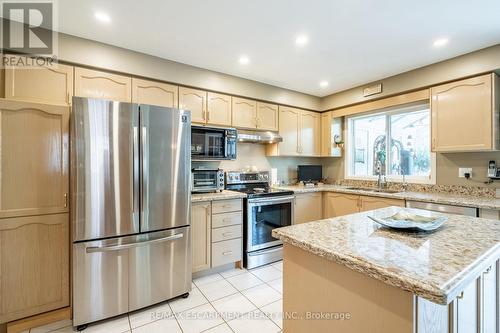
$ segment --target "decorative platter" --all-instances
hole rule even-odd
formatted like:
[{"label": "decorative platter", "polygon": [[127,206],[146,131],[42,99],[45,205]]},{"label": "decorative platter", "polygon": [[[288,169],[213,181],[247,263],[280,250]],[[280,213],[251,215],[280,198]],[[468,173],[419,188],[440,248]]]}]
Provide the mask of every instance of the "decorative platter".
[{"label": "decorative platter", "polygon": [[376,215],[369,215],[368,217],[377,223],[385,227],[397,230],[412,231],[433,231],[441,227],[446,221],[448,217],[430,212],[419,211],[419,213],[412,212],[411,210],[406,209],[402,209],[391,216],[383,216],[382,214]]}]

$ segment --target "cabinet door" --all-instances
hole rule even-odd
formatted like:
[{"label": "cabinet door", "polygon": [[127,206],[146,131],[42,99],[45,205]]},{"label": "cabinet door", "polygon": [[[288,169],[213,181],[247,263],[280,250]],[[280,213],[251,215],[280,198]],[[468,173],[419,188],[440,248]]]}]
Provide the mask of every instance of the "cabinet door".
[{"label": "cabinet door", "polygon": [[324,218],[331,218],[360,212],[359,196],[355,195],[336,193],[326,193],[324,203]]},{"label": "cabinet door", "polygon": [[279,127],[278,119],[279,119],[278,113],[279,113],[277,105],[267,103],[257,102],[257,128],[261,130],[278,131]]},{"label": "cabinet door", "polygon": [[163,107],[178,108],[178,86],[157,82],[138,79],[132,78],[132,102],[136,103],[163,106]]},{"label": "cabinet door", "polygon": [[494,149],[493,134],[492,85],[492,74],[480,76],[431,88],[432,140],[432,150],[437,152],[470,151],[489,150]]},{"label": "cabinet door", "polygon": [[257,125],[256,101],[241,98],[233,97],[232,100],[232,105],[233,115],[232,124],[234,127],[256,129]]},{"label": "cabinet door", "polygon": [[333,140],[332,129],[332,120],[333,120],[331,112],[321,113],[321,156],[327,157],[331,155],[332,148],[334,144]]},{"label": "cabinet door", "polygon": [[26,317],[64,307],[69,305],[69,218],[67,213],[61,214],[11,218],[1,219],[0,224],[0,323]]},{"label": "cabinet door", "polygon": [[81,97],[98,98],[116,101],[127,102],[131,102],[131,78],[129,77],[93,70],[77,67],[75,67],[75,96]]},{"label": "cabinet door", "polygon": [[306,156],[320,156],[320,145],[321,135],[320,131],[321,125],[321,121],[320,114],[315,112],[301,111],[300,120],[300,139],[299,146],[300,154]]},{"label": "cabinet door", "polygon": [[279,106],[279,132],[284,141],[278,144],[279,156],[295,156],[299,154],[299,124],[300,110],[295,108],[287,107],[283,107]]},{"label": "cabinet door", "polygon": [[227,126],[231,126],[232,118],[232,109],[231,96],[215,93],[208,92],[207,109],[207,123],[215,125]]},{"label": "cabinet door", "polygon": [[361,204],[360,211],[367,211],[392,206],[396,206],[402,207],[406,206],[404,200],[384,198],[380,197],[360,196],[360,200]]},{"label": "cabinet door", "polygon": [[192,217],[191,221],[192,235],[192,261],[193,273],[211,268],[211,206],[210,202],[197,202],[192,204]]},{"label": "cabinet door", "polygon": [[479,284],[477,280],[469,284],[461,294],[457,298],[455,302],[457,308],[456,315],[456,324],[457,328],[456,333],[479,333],[478,328],[478,294]]},{"label": "cabinet door", "polygon": [[73,92],[73,67],[62,64],[54,64],[53,66],[47,67],[32,68],[14,67],[9,67],[5,69],[5,99],[29,101],[40,103],[58,105],[70,105]]},{"label": "cabinet door", "polygon": [[179,108],[182,109],[191,111],[191,121],[195,123],[206,124],[206,104],[207,92],[205,91],[183,87],[179,87]]},{"label": "cabinet door", "polygon": [[500,275],[499,268],[500,262],[499,260],[482,273],[482,293],[481,297],[482,301],[482,324],[484,333],[497,333],[500,329],[500,303],[499,305],[500,297]]},{"label": "cabinet door", "polygon": [[68,211],[68,170],[69,148],[68,128],[69,124],[69,107],[5,100],[1,99],[0,104],[0,217],[25,216],[29,215],[48,214]]},{"label": "cabinet door", "polygon": [[316,193],[310,193],[296,194],[295,199],[295,209],[294,211],[295,219],[294,223],[297,224],[314,221],[322,219],[322,192]]}]

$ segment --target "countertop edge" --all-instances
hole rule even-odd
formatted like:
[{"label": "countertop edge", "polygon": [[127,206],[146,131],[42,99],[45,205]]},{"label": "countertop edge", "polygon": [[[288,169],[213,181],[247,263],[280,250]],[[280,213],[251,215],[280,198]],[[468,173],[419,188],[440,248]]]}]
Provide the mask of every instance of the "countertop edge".
[{"label": "countertop edge", "polygon": [[238,192],[226,190],[222,191],[224,192],[210,193],[193,193],[191,196],[191,202],[201,202],[218,201],[222,200],[241,199],[246,198],[246,194],[245,194]]}]

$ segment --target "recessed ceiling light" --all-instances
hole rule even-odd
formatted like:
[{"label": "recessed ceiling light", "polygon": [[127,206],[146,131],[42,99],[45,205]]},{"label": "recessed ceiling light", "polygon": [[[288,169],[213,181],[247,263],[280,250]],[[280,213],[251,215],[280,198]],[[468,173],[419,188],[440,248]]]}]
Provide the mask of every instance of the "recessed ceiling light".
[{"label": "recessed ceiling light", "polygon": [[329,84],[329,82],[327,81],[321,81],[319,85],[320,85],[320,87],[324,88],[328,86]]},{"label": "recessed ceiling light", "polygon": [[249,63],[250,59],[246,56],[241,56],[239,59],[239,63],[243,65],[245,65]]},{"label": "recessed ceiling light", "polygon": [[438,38],[440,39],[436,39],[433,43],[433,46],[436,47],[441,47],[447,44],[449,40],[446,38]]},{"label": "recessed ceiling light", "polygon": [[303,46],[307,44],[308,42],[308,36],[303,34],[299,35],[298,35],[295,41],[296,45],[301,46]]},{"label": "recessed ceiling light", "polygon": [[110,23],[111,21],[111,19],[109,15],[103,12],[96,12],[94,15],[95,19],[103,23]]}]

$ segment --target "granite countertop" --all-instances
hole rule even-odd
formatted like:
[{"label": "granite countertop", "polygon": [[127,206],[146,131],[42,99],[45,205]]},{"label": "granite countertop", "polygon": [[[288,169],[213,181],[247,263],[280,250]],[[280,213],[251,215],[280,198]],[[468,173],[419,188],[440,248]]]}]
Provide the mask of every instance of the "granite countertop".
[{"label": "granite countertop", "polygon": [[448,193],[409,192],[388,193],[386,192],[375,192],[358,189],[348,189],[352,186],[332,185],[321,185],[313,187],[308,187],[297,185],[290,186],[278,186],[274,188],[294,191],[296,193],[325,192],[337,192],[341,193],[374,196],[389,198],[427,202],[445,204],[468,207],[481,208],[487,209],[500,210],[500,199],[486,197],[467,195],[460,195]]},{"label": "granite countertop", "polygon": [[234,191],[224,190],[222,192],[208,193],[193,193],[191,197],[191,201],[194,202],[210,201],[221,200],[236,199],[240,198],[241,199],[246,197],[246,195],[242,193]]},{"label": "granite countertop", "polygon": [[452,300],[487,267],[500,258],[500,221],[455,215],[448,215],[448,219],[442,227],[436,231],[428,234],[397,232],[380,226],[366,216],[375,212],[389,216],[401,209],[397,207],[390,207],[373,211],[360,213],[286,227],[274,230],[272,235],[289,244],[342,265],[393,286],[402,289],[439,304],[447,304]]}]

